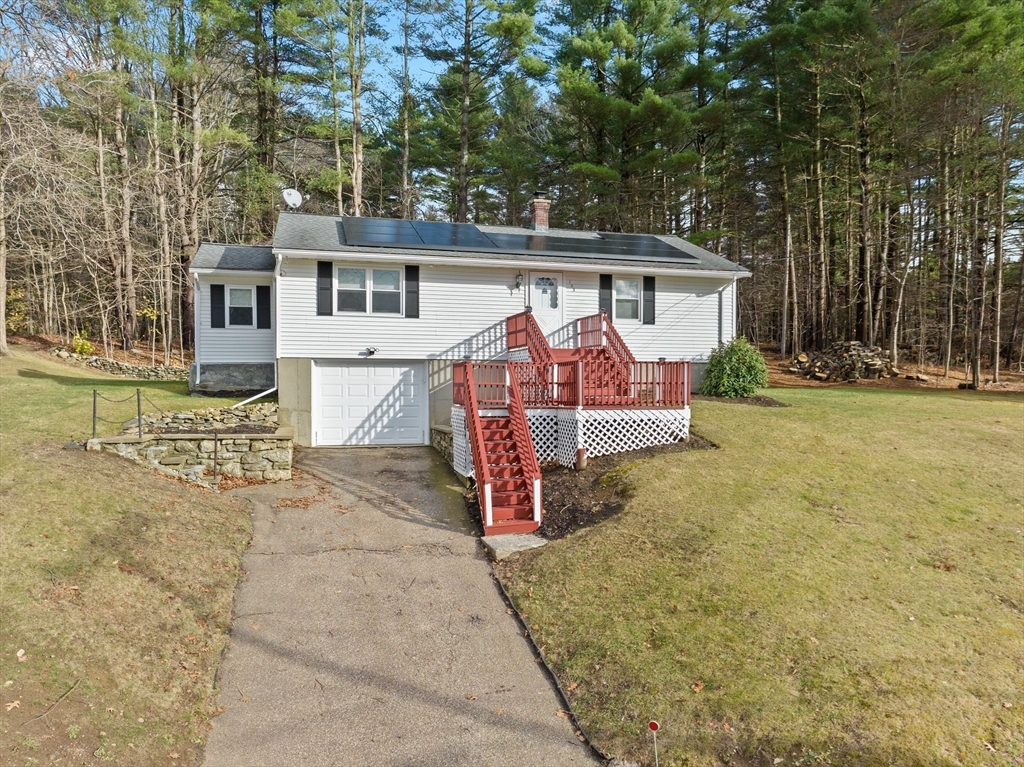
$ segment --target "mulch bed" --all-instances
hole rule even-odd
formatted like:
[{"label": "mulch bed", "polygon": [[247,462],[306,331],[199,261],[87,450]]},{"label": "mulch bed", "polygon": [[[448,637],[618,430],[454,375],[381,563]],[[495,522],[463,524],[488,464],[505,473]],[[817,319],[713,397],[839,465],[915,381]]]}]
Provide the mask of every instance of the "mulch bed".
[{"label": "mulch bed", "polygon": [[752,397],[742,397],[734,398],[699,395],[693,395],[693,401],[707,401],[749,405],[763,407],[790,407],[790,405],[779,401],[770,397],[760,395]]},{"label": "mulch bed", "polygon": [[692,433],[688,441],[588,459],[586,470],[578,471],[560,466],[550,466],[543,469],[544,518],[537,534],[550,540],[560,539],[580,529],[594,525],[620,513],[629,497],[621,476],[609,475],[617,469],[655,456],[692,450],[716,449],[715,444]]}]

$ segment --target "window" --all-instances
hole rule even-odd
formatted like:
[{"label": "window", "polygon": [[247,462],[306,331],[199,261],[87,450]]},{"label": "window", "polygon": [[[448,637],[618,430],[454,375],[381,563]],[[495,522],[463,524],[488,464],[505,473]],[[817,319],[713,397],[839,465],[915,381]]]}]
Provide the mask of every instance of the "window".
[{"label": "window", "polygon": [[400,315],[402,311],[402,275],[400,269],[383,269],[342,267],[337,269],[337,311],[342,312],[351,312],[366,313],[369,307],[371,313]]},{"label": "window", "polygon": [[371,305],[373,313],[380,313],[401,314],[401,276],[399,270],[372,269],[372,296]]},{"label": "window", "polygon": [[615,279],[614,283],[615,313],[615,319],[639,320],[640,316],[640,294],[639,279]]},{"label": "window", "polygon": [[366,270],[361,268],[357,269],[351,268],[338,268],[338,312],[366,312]]},{"label": "window", "polygon": [[228,325],[234,327],[253,327],[253,289],[230,287],[229,292],[228,315]]}]

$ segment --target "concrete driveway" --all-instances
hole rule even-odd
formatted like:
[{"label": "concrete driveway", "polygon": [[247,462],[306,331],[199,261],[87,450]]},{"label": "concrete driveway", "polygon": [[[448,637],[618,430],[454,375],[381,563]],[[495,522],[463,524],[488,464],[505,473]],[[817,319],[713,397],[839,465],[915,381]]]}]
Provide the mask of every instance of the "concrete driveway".
[{"label": "concrete driveway", "polygon": [[253,487],[237,492],[253,502],[254,539],[242,562],[247,573],[236,595],[232,639],[219,677],[220,702],[227,710],[214,720],[205,755],[205,767],[285,767],[317,765],[595,765],[560,709],[560,702],[498,594],[454,479],[432,448],[317,449],[300,451],[296,464],[308,474],[291,483]]}]

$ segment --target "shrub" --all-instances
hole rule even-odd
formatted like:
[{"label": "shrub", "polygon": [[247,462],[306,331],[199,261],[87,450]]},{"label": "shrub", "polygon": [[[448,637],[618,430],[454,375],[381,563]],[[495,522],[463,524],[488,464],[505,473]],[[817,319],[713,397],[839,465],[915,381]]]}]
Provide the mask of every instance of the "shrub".
[{"label": "shrub", "polygon": [[768,383],[768,374],[766,362],[760,353],[744,337],[737,337],[728,345],[721,344],[712,353],[708,361],[704,379],[700,388],[700,393],[709,396],[732,397],[748,397],[756,395],[758,389],[766,387]]},{"label": "shrub", "polygon": [[95,351],[95,347],[88,339],[83,331],[78,331],[72,339],[72,345],[74,352],[80,355],[85,356],[91,355]]}]

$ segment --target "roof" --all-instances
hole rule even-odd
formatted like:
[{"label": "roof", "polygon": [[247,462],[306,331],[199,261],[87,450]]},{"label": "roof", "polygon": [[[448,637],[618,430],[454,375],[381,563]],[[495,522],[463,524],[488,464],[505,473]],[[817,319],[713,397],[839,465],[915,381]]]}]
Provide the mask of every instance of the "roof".
[{"label": "roof", "polygon": [[236,245],[204,242],[199,247],[190,264],[190,270],[209,269],[240,271],[263,271],[272,272],[276,265],[271,246]]},{"label": "roof", "polygon": [[525,227],[438,223],[280,212],[273,242],[273,250],[365,253],[376,249],[389,252],[400,251],[412,255],[435,256],[441,251],[478,259],[596,264],[615,266],[644,266],[704,271],[748,273],[747,269],[677,236],[593,232],[553,229],[541,234]]}]

